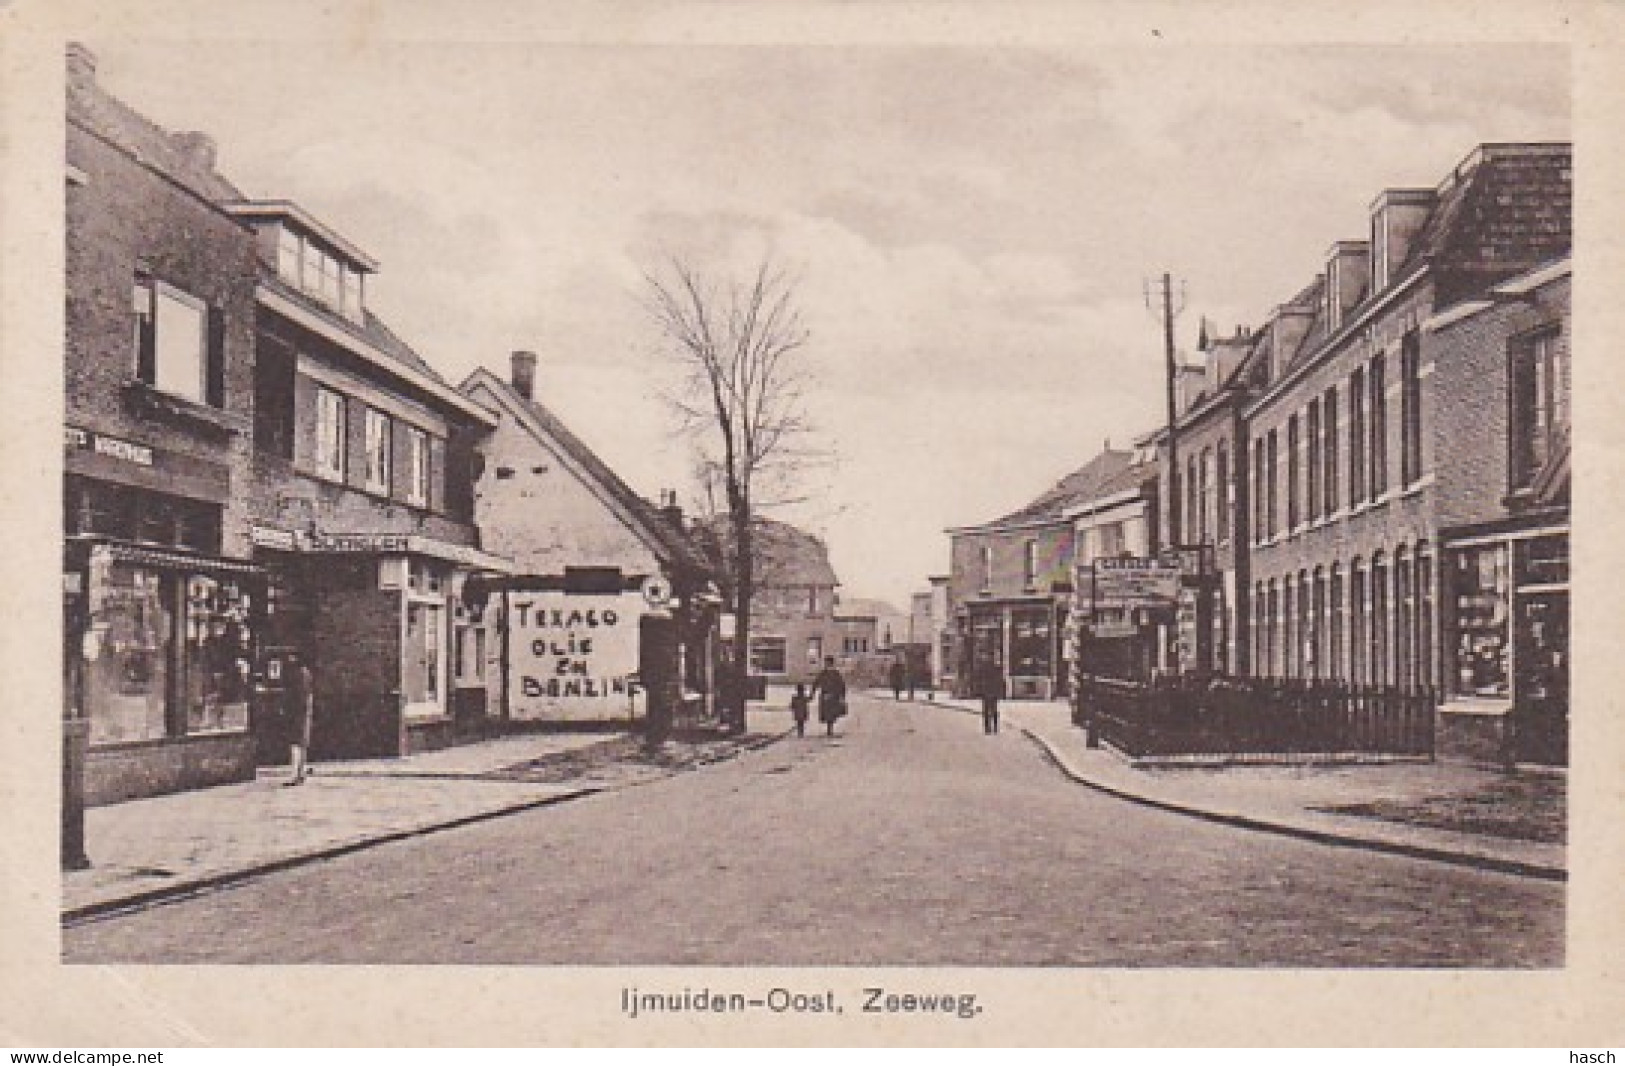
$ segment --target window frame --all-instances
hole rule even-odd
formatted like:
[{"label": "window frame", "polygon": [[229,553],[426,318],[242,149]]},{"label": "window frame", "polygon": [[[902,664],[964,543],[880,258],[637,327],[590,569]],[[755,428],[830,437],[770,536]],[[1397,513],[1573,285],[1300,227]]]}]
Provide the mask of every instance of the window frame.
[{"label": "window frame", "polygon": [[1572,417],[1572,399],[1568,386],[1571,369],[1567,351],[1559,342],[1563,336],[1559,326],[1550,324],[1509,340],[1508,377],[1509,427],[1508,483],[1510,492],[1527,492],[1556,454],[1561,431],[1569,428]]},{"label": "window frame", "polygon": [[1401,348],[1401,484],[1408,488],[1423,477],[1423,426],[1420,334],[1414,328],[1403,337]]},{"label": "window frame", "polygon": [[346,480],[348,461],[348,398],[342,393],[319,383],[316,387],[316,433],[314,470],[318,477],[342,483]]},{"label": "window frame", "polygon": [[429,434],[420,427],[407,425],[408,455],[408,479],[406,502],[410,505],[425,508],[429,507],[431,492],[431,447]]},{"label": "window frame", "polygon": [[[211,396],[211,372],[220,354],[214,350],[214,310],[206,300],[164,280],[137,273],[132,286],[132,311],[134,315],[134,377],[154,390],[199,405],[220,406],[220,398]],[[166,303],[196,315],[197,322],[195,364],[195,374],[181,373],[180,377],[195,377],[195,386],[181,387],[166,355],[177,350],[166,343],[176,331],[172,318],[166,321],[163,311]]]},{"label": "window frame", "polygon": [[387,496],[391,494],[393,471],[393,429],[394,419],[386,412],[374,406],[364,404],[363,426],[366,461],[365,466],[364,486],[367,491]]}]

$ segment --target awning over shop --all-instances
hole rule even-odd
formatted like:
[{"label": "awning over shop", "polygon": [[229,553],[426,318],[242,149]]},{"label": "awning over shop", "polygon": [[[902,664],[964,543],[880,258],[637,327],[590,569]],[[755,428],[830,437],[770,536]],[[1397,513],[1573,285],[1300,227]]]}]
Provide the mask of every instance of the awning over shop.
[{"label": "awning over shop", "polygon": [[106,551],[113,560],[132,563],[159,569],[212,573],[224,573],[253,576],[264,576],[264,567],[249,562],[197,555],[181,551],[115,541],[93,544],[94,548]]},{"label": "awning over shop", "polygon": [[473,570],[504,574],[513,573],[515,566],[511,560],[473,547],[414,534],[343,533],[289,531],[254,525],[250,531],[252,541],[256,546],[303,554],[356,555],[416,555],[448,561]]}]

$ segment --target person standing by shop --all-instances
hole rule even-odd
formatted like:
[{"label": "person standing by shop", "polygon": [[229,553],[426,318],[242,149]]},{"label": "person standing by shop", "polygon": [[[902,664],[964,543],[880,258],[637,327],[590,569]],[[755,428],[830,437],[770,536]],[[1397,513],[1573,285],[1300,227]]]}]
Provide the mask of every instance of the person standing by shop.
[{"label": "person standing by shop", "polygon": [[291,779],[285,783],[290,786],[301,785],[309,775],[309,748],[313,723],[314,681],[306,653],[293,652],[287,656],[283,669],[283,709],[284,723],[290,748]]},{"label": "person standing by shop", "polygon": [[815,679],[812,690],[818,694],[819,718],[826,727],[826,735],[833,737],[835,722],[846,714],[846,684],[840,672],[836,669],[834,657],[826,657],[824,668]]},{"label": "person standing by shop", "polygon": [[999,730],[999,702],[1004,694],[1004,677],[998,661],[990,656],[983,659],[978,668],[976,676],[976,690],[981,699],[984,733],[988,735],[998,734]]},{"label": "person standing by shop", "polygon": [[901,659],[894,659],[890,667],[889,674],[890,684],[894,694],[894,700],[901,701],[903,688],[905,684],[906,674],[905,668]]}]

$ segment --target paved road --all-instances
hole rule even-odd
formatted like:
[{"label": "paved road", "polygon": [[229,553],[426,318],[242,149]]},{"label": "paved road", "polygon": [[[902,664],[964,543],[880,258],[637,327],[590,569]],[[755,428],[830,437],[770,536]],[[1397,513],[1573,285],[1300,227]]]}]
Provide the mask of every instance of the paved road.
[{"label": "paved road", "polygon": [[1069,783],[1016,730],[985,738],[975,717],[927,705],[863,700],[838,738],[792,738],[741,759],[652,784],[383,847],[270,876],[220,892],[64,931],[64,957],[71,962],[465,963],[1095,966],[1551,966],[1562,962],[1563,888],[1557,885],[1248,832],[1130,805]]}]

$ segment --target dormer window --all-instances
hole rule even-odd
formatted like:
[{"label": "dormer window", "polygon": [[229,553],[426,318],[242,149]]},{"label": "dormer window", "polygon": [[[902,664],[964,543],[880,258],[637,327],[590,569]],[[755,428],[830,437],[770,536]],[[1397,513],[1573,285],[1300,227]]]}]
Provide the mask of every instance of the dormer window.
[{"label": "dormer window", "polygon": [[283,224],[279,229],[277,249],[277,273],[281,280],[320,301],[353,321],[360,322],[364,319],[362,271],[315,240]]}]

